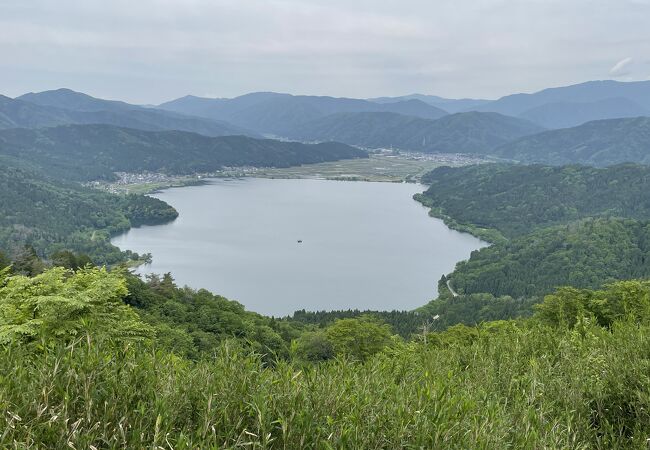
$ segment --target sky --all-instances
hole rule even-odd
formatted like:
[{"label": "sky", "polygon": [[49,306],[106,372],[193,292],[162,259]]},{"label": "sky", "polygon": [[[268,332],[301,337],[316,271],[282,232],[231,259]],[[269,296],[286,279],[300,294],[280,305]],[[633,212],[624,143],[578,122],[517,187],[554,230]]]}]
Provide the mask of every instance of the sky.
[{"label": "sky", "polygon": [[422,93],[451,97],[497,98],[504,95],[599,79],[650,80],[650,0],[127,0],[0,0],[0,93],[12,97],[28,92],[66,87],[100,97],[145,104],[156,104],[189,94],[210,97],[231,97],[254,91],[272,91],[299,94],[343,96],[361,98]]}]

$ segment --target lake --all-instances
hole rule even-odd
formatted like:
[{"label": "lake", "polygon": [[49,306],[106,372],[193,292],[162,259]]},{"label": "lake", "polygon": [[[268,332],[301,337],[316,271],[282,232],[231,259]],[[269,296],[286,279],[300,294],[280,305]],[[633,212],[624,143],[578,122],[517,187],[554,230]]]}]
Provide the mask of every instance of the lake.
[{"label": "lake", "polygon": [[153,263],[136,269],[139,274],[171,272],[178,284],[207,289],[243,304],[248,309],[267,315],[282,316],[299,309],[313,310],[358,309],[389,310],[408,310],[421,306],[437,296],[437,283],[442,275],[451,272],[457,262],[468,258],[471,252],[487,244],[469,235],[451,230],[440,220],[429,217],[426,208],[412,199],[412,195],[425,189],[423,185],[411,184],[329,181],[308,179],[270,179],[245,178],[210,180],[209,184],[168,189],[153,195],[175,207],[181,216],[169,224],[136,228],[111,240],[119,248],[153,255]]}]

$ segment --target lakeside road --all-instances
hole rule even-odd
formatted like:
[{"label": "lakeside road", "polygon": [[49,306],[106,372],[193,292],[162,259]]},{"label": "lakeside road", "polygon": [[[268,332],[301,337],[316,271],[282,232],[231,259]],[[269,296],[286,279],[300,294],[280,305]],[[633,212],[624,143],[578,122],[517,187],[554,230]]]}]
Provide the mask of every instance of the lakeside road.
[{"label": "lakeside road", "polygon": [[446,282],[447,287],[451,293],[453,297],[458,297],[459,295],[459,294],[455,292],[451,286],[450,281],[450,279],[447,279]]}]

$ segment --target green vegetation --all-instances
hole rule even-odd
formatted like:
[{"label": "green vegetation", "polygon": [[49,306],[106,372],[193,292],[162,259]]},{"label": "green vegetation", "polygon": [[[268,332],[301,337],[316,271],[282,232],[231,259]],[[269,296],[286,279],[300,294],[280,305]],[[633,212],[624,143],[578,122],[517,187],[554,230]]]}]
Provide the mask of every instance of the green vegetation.
[{"label": "green vegetation", "polygon": [[212,172],[227,166],[283,167],[351,158],[367,158],[367,152],[342,144],[328,143],[309,145],[293,142],[255,139],[241,136],[209,137],[197,134],[177,131],[152,132],[106,125],[71,125],[42,129],[13,129],[0,131],[0,155],[7,155],[46,172],[52,177],[76,181],[115,180],[114,172],[162,172],[170,174],[183,174]]},{"label": "green vegetation", "polygon": [[322,141],[329,140],[372,148],[397,148],[406,150],[430,153],[464,153],[490,155],[494,148],[521,137],[539,132],[544,129],[526,120],[491,113],[471,112],[448,115],[434,120],[386,112],[350,112],[331,115],[313,120],[294,130],[290,137],[310,141]]},{"label": "green vegetation", "polygon": [[72,183],[56,182],[34,172],[16,167],[8,160],[3,159],[3,168],[0,174],[0,248],[15,256],[23,252],[23,245],[30,245],[40,256],[49,256],[61,250],[72,250],[86,254],[97,264],[112,264],[138,255],[122,252],[110,244],[110,236],[127,230],[133,226],[164,223],[177,217],[177,212],[167,204],[154,198],[138,195],[117,196],[86,188]]},{"label": "green vegetation", "polygon": [[54,268],[32,278],[24,276],[16,276],[6,277],[7,273],[0,273],[0,279],[3,283],[0,293],[0,343],[5,344],[13,342],[28,344],[36,341],[47,342],[55,341],[68,342],[74,338],[92,332],[118,340],[139,340],[150,334],[150,329],[141,322],[137,314],[122,301],[127,293],[126,282],[119,272],[108,272],[104,269],[81,269],[76,272],[68,272],[62,268]]},{"label": "green vegetation", "polygon": [[422,181],[431,187],[417,198],[435,210],[434,214],[449,217],[459,226],[471,227],[495,230],[509,238],[523,235],[535,229],[595,216],[616,216],[650,220],[650,201],[646,193],[650,190],[650,167],[628,164],[599,169],[583,166],[552,167],[535,165],[529,166],[496,164],[454,168],[442,167],[434,170],[423,177]]},{"label": "green vegetation", "polygon": [[267,354],[269,359],[277,357],[286,358],[289,353],[289,344],[303,327],[265,317],[245,310],[241,304],[203,290],[196,291],[188,288],[178,288],[169,273],[161,277],[151,276],[145,281],[133,275],[124,274],[129,293],[124,299],[126,303],[136,308],[143,320],[154,328],[159,343],[179,355],[195,358],[202,354],[212,354],[227,340],[236,338],[248,348],[260,354]]},{"label": "green vegetation", "polygon": [[[147,323],[148,310],[173,311],[187,299],[164,300],[186,295],[167,278],[137,285],[120,271],[84,269],[75,273],[55,268],[34,278],[0,275],[0,406],[0,447],[140,448],[154,446],[180,448],[645,448],[650,426],[650,356],[650,282],[637,281],[619,282],[597,291],[566,288],[546,297],[532,319],[488,322],[476,327],[457,325],[444,332],[425,333],[408,342],[391,335],[388,328],[373,318],[341,319],[321,331],[308,329],[291,339],[290,353],[276,356],[253,345],[221,319],[230,310],[230,325],[247,314],[229,309],[225,299],[199,292],[188,293],[197,301],[186,313],[205,303],[216,303],[211,320],[217,343],[206,352],[188,356],[173,347],[179,342],[196,340],[186,328],[196,320],[165,321],[178,313],[157,316],[158,324]],[[156,307],[140,305],[135,309],[120,302],[155,298]]]},{"label": "green vegetation", "polygon": [[628,162],[633,162],[647,164],[650,160],[650,150],[648,143],[650,136],[650,117],[638,117],[634,118],[615,119],[592,121],[576,127],[549,131],[522,138],[496,149],[493,155],[524,162],[537,162],[549,164],[572,164],[577,163],[598,166],[604,166]]},{"label": "green vegetation", "polygon": [[[428,190],[416,198],[432,208],[432,215],[443,217],[450,226],[476,235],[493,242],[492,246],[473,252],[469,260],[458,263],[454,271],[440,283],[441,298],[430,302],[424,310],[442,316],[441,327],[462,323],[473,324],[479,321],[530,315],[532,305],[542,296],[561,286],[569,285],[580,288],[597,288],[616,280],[650,277],[650,247],[648,247],[650,210],[647,195],[650,171],[647,167],[628,164],[601,169],[578,166],[552,167],[540,166],[487,165],[459,168],[438,168],[423,178],[431,184]],[[502,309],[497,303],[476,301],[486,296],[497,297],[506,309]],[[447,279],[460,297],[448,298]]]},{"label": "green vegetation", "polygon": [[365,316],[381,320],[384,323],[390,325],[392,331],[406,339],[410,338],[415,334],[421,333],[429,318],[425,315],[417,311],[373,311],[367,310],[363,311],[357,310],[321,311],[310,312],[312,311],[299,310],[285,319],[295,324],[314,325],[321,329],[333,324],[336,320],[343,319],[357,318]]},{"label": "green vegetation", "polygon": [[[0,448],[31,448],[647,448],[650,425],[650,281],[650,205],[647,200],[649,169],[631,164],[606,168],[487,165],[461,168],[439,168],[423,177],[432,187],[417,198],[454,228],[469,231],[492,242],[439,281],[439,298],[413,312],[334,311],[297,313],[282,319],[261,316],[217,294],[175,285],[171,274],[140,279],[121,267],[95,268],[92,263],[115,264],[133,256],[110,246],[109,236],[133,226],[175,219],[177,212],[163,202],[139,195],[114,195],[85,188],[70,181],[113,180],[115,171],[155,171],[175,175],[218,170],[226,166],[283,166],[350,158],[360,158],[329,165],[338,178],[379,175],[377,157],[341,144],[308,145],[234,137],[216,139],[182,132],[156,133],[95,125],[0,132],[0,354]],[[463,120],[491,115],[445,116],[452,140],[440,139],[440,146],[461,141],[484,149],[494,136],[464,128]],[[279,105],[353,108],[362,104],[339,99],[280,96]],[[261,127],[279,126],[285,120],[274,102],[247,119]],[[405,179],[417,179],[423,166],[399,161],[389,173]],[[628,139],[637,142],[643,123],[636,121]],[[390,108],[421,109],[419,104],[406,102]],[[306,121],[309,111],[298,118],[293,108],[287,117]],[[603,148],[598,161],[605,161],[611,147]],[[267,100],[276,94],[258,94]]]},{"label": "green vegetation", "polygon": [[650,277],[650,223],[646,221],[637,221],[629,219],[602,218],[586,220],[544,229],[473,252],[470,259],[458,263],[451,277],[454,290],[460,293],[476,293],[487,292],[496,296],[508,295],[516,298],[546,294],[557,287],[566,285],[595,288],[615,280]]}]

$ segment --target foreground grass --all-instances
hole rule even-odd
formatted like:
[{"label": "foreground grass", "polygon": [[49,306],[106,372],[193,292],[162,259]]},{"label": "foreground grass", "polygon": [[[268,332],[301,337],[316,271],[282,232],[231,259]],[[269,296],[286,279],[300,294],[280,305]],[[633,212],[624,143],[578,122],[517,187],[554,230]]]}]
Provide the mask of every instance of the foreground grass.
[{"label": "foreground grass", "polygon": [[399,343],[363,363],[341,360],[307,366],[281,361],[270,367],[257,356],[244,353],[236,343],[225,343],[213,357],[194,362],[138,344],[114,344],[83,338],[68,346],[9,346],[0,350],[0,448],[335,448],[644,448],[650,432],[650,329],[631,324],[619,324],[611,331],[587,324],[569,332],[527,323],[492,323],[477,329],[455,328],[443,334],[429,336],[426,343]]}]

